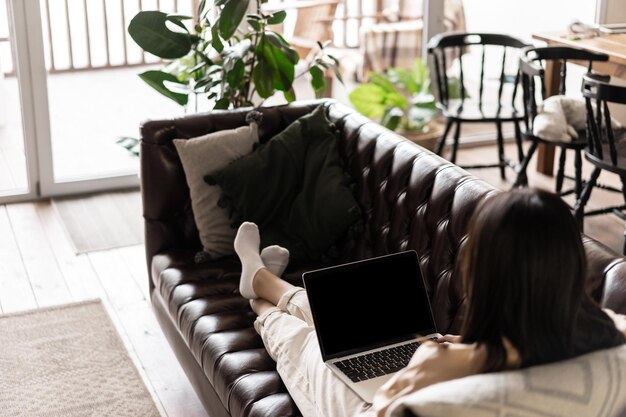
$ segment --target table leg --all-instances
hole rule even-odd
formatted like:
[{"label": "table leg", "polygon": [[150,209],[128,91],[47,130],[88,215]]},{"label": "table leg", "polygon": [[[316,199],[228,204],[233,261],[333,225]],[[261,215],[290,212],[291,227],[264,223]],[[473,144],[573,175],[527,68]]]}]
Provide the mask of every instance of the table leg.
[{"label": "table leg", "polygon": [[555,153],[555,146],[547,144],[539,143],[537,150],[537,172],[541,173],[548,176],[553,176],[554,161]]},{"label": "table leg", "polygon": [[[554,159],[555,151],[555,146],[541,143],[538,147],[537,152],[537,172],[550,176],[553,176]],[[561,65],[560,61],[549,61],[546,63],[545,74],[545,96],[548,97],[559,93]]]}]

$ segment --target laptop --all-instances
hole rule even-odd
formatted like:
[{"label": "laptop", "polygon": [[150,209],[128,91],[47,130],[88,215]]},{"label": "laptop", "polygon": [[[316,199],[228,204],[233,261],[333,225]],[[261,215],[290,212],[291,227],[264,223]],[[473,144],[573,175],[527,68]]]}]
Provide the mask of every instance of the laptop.
[{"label": "laptop", "polygon": [[411,250],[306,272],[303,277],[323,361],[337,376],[365,401],[372,403],[375,391],[406,365],[421,342],[442,336],[437,331],[416,251]]}]

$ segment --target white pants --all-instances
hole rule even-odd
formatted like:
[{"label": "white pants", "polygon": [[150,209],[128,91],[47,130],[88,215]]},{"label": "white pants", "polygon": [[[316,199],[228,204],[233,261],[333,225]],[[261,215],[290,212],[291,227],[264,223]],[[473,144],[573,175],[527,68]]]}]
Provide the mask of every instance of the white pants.
[{"label": "white pants", "polygon": [[277,363],[277,370],[293,399],[304,417],[345,417],[355,415],[368,409],[370,405],[362,400],[330,371],[323,362],[314,327],[305,289],[297,287],[284,294],[277,305],[260,315],[255,322],[255,328],[261,336],[270,355]]}]

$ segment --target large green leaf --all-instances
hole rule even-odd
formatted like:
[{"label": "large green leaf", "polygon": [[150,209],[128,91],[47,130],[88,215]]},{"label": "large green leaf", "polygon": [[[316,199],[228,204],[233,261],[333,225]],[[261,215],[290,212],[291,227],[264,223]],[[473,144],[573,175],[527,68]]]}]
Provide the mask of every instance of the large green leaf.
[{"label": "large green leaf", "polygon": [[283,23],[287,15],[286,11],[282,10],[275,13],[268,17],[267,22],[270,25],[274,25]]},{"label": "large green leaf", "polygon": [[228,83],[231,88],[238,88],[243,80],[245,71],[245,65],[242,59],[237,59],[234,64],[232,69],[227,72],[226,77]]},{"label": "large green leaf", "polygon": [[409,104],[409,102],[405,96],[396,91],[391,92],[387,92],[385,98],[385,105],[389,106],[394,107],[406,108]]},{"label": "large green leaf", "polygon": [[[169,59],[173,59],[181,57],[185,55],[190,51],[192,43],[191,37],[188,33],[174,32],[167,27],[168,15],[159,11],[141,11],[131,21],[128,28],[128,32],[134,41],[145,51],[162,58]],[[175,17],[172,22],[180,21]]]},{"label": "large green leaf", "polygon": [[174,101],[180,105],[186,105],[188,101],[188,94],[181,93],[170,90],[165,83],[179,84],[183,88],[186,84],[179,81],[177,77],[171,74],[162,71],[154,70],[150,70],[139,74],[140,78],[157,91],[166,97]]},{"label": "large green leaf", "polygon": [[213,108],[216,110],[228,109],[230,105],[230,101],[228,98],[224,97],[216,101],[216,102]]},{"label": "large green leaf", "polygon": [[219,35],[219,31],[217,26],[213,26],[211,30],[211,44],[214,49],[219,53],[223,52],[224,48],[224,46]]},{"label": "large green leaf", "polygon": [[268,73],[274,90],[287,91],[292,87],[295,75],[295,66],[282,47],[276,46],[275,39],[272,42],[272,38],[265,33],[260,39],[256,51],[258,65],[262,63],[270,69]]},{"label": "large green leaf", "polygon": [[229,40],[235,33],[242,21],[247,11],[249,3],[249,0],[228,0],[225,4],[220,15],[218,24],[220,33],[224,40]]},{"label": "large green leaf", "polygon": [[290,103],[295,101],[296,99],[296,94],[293,88],[290,89],[290,90],[283,92],[283,94],[286,100]]},{"label": "large green leaf", "polygon": [[265,31],[264,37],[270,44],[282,51],[282,52],[293,65],[297,64],[299,60],[299,55],[295,50],[291,48],[289,43],[279,34],[275,32],[271,31]]},{"label": "large green leaf", "polygon": [[175,24],[185,31],[188,32],[188,31],[187,27],[182,23],[186,20],[189,20],[194,19],[190,16],[179,14],[169,14],[167,17],[167,21],[169,21]]},{"label": "large green leaf", "polygon": [[250,18],[248,18],[247,21],[247,23],[251,26],[253,30],[258,32],[262,30],[262,28],[261,24],[258,20]]},{"label": "large green leaf", "polygon": [[384,75],[379,73],[374,72],[370,74],[370,82],[380,87],[388,93],[397,92],[397,90],[393,83]]},{"label": "large green leaf", "polygon": [[265,60],[259,60],[255,66],[252,73],[254,85],[259,96],[263,98],[267,98],[271,96],[274,92],[272,80],[273,77],[271,65],[270,67]]},{"label": "large green leaf", "polygon": [[405,68],[397,68],[390,68],[388,71],[389,80],[393,83],[399,85],[408,92],[412,94],[416,94],[421,91],[421,87],[418,83],[413,77],[413,72]]},{"label": "large green leaf", "polygon": [[358,86],[350,92],[349,99],[356,109],[362,114],[372,119],[378,119],[383,117],[385,110],[385,104],[386,93],[383,88],[375,84],[367,83]]},{"label": "large green leaf", "polygon": [[324,72],[321,68],[317,66],[312,66],[309,71],[311,75],[311,85],[315,92],[318,93],[324,91],[326,85],[326,81],[324,77]]}]

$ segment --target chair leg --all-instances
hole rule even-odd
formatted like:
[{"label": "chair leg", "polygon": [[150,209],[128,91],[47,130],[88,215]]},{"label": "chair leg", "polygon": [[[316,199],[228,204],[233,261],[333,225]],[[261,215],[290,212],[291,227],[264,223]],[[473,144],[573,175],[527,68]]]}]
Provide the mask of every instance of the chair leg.
[{"label": "chair leg", "polygon": [[623,252],[622,252],[625,257],[626,255],[626,225],[625,223],[624,239],[623,248]]},{"label": "chair leg", "polygon": [[515,123],[514,121],[515,133],[515,138],[517,146],[518,152],[518,160],[520,164],[521,164],[524,159],[524,154],[522,142],[522,138],[520,126],[518,121],[516,121]]},{"label": "chair leg", "polygon": [[575,196],[576,200],[578,200],[582,191],[582,150],[576,148],[575,153]]},{"label": "chair leg", "polygon": [[602,168],[596,167],[592,173],[581,194],[580,198],[576,201],[574,209],[576,219],[579,225],[580,231],[583,232],[584,228],[584,212],[585,206],[589,199],[592,191],[596,184]]},{"label": "chair leg", "polygon": [[501,122],[497,121],[496,123],[497,131],[497,141],[499,158],[500,166],[500,173],[501,179],[506,180],[505,169],[506,161],[505,163],[504,145],[503,140],[502,127]]},{"label": "chair leg", "polygon": [[539,143],[533,141],[530,146],[525,156],[520,165],[517,177],[515,182],[511,188],[516,188],[524,186],[528,186],[527,169],[530,162]]},{"label": "chair leg", "polygon": [[562,147],[560,156],[559,161],[559,165],[556,180],[556,193],[559,194],[561,193],[564,180],[565,171],[566,153],[566,148]]},{"label": "chair leg", "polygon": [[453,163],[456,163],[456,157],[458,146],[460,135],[461,126],[461,122],[457,120],[454,135],[454,140],[452,145],[450,161]]},{"label": "chair leg", "polygon": [[452,119],[448,119],[446,123],[446,126],[443,134],[436,146],[435,153],[440,156],[442,152],[445,145],[446,140],[453,123]]}]

